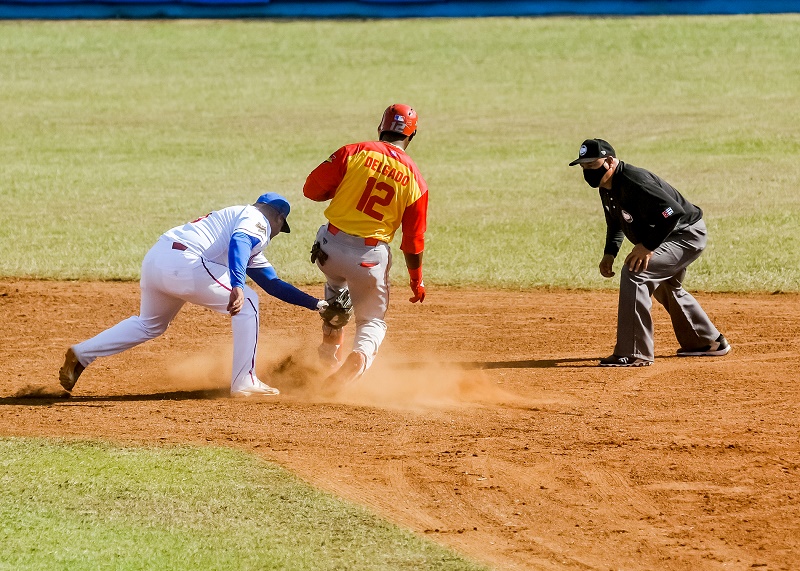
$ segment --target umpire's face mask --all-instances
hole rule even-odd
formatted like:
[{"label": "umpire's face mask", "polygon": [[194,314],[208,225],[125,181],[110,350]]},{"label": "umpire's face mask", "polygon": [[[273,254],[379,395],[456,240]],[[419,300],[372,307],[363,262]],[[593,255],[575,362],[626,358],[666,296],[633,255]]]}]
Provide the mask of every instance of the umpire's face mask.
[{"label": "umpire's face mask", "polygon": [[583,169],[583,176],[585,180],[590,186],[594,188],[598,188],[603,178],[608,171],[607,164],[603,162],[600,167],[593,169]]}]

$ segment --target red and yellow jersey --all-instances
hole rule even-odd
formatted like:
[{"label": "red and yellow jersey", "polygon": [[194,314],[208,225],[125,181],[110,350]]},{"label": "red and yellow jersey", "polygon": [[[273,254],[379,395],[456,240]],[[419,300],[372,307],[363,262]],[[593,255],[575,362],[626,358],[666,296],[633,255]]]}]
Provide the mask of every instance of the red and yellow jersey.
[{"label": "red and yellow jersey", "polygon": [[427,185],[413,161],[403,150],[380,140],[346,145],[338,150],[310,173],[304,186],[304,196],[316,201],[332,200],[324,213],[329,222],[348,234],[390,242],[402,224],[403,238],[400,250],[414,254],[423,252],[426,226],[428,197]]}]

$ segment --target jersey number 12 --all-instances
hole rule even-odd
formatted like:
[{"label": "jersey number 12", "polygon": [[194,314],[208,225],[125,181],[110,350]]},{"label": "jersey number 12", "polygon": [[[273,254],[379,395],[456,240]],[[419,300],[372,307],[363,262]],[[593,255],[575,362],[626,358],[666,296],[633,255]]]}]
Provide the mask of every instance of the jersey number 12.
[{"label": "jersey number 12", "polygon": [[[373,206],[386,206],[390,204],[396,193],[395,189],[390,185],[384,182],[378,182],[375,177],[370,177],[367,182],[365,189],[356,207],[356,209],[373,218],[380,221],[384,218],[384,214],[375,211]],[[382,197],[375,191],[386,192]]]}]

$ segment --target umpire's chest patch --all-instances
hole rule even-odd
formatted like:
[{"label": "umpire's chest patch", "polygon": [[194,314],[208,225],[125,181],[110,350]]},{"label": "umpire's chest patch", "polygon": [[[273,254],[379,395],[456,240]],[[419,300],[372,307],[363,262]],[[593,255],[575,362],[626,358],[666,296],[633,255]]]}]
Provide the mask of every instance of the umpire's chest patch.
[{"label": "umpire's chest patch", "polygon": [[625,209],[621,210],[621,214],[623,218],[627,223],[631,223],[633,220],[633,218],[630,213],[629,214]]}]

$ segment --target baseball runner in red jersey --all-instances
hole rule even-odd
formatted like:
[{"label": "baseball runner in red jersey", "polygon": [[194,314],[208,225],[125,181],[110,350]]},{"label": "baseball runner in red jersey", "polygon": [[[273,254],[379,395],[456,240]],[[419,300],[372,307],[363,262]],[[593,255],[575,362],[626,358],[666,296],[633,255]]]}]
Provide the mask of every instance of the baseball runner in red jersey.
[{"label": "baseball runner in red jersey", "polygon": [[328,223],[319,228],[312,251],[312,259],[326,276],[325,298],[329,299],[346,288],[350,291],[356,323],[356,331],[352,350],[343,361],[343,328],[335,323],[324,321],[322,343],[319,348],[320,358],[331,367],[342,366],[327,379],[335,386],[360,377],[371,365],[386,334],[385,314],[389,303],[389,271],[392,262],[389,244],[398,229],[402,227],[401,247],[410,278],[411,302],[422,302],[425,297],[422,267],[428,200],[427,186],[416,165],[405,150],[416,133],[417,113],[409,105],[395,104],[386,109],[378,126],[379,140],[352,144],[341,147],[309,174],[304,186],[304,195],[314,201],[331,201],[324,213]]},{"label": "baseball runner in red jersey", "polygon": [[275,193],[265,193],[254,204],[227,207],[165,232],[145,256],[142,264],[140,313],[68,349],[59,377],[61,385],[68,391],[72,390],[83,370],[99,357],[114,355],[161,335],[186,302],[194,303],[231,316],[234,342],[231,396],[277,395],[280,391],[260,381],[255,372],[259,325],[259,306],[257,293],[245,284],[245,274],[269,294],[288,303],[322,312],[327,306],[327,302],[314,298],[278,278],[274,269],[263,254],[263,250],[278,233],[290,231],[286,220],[291,207],[284,197]]}]

